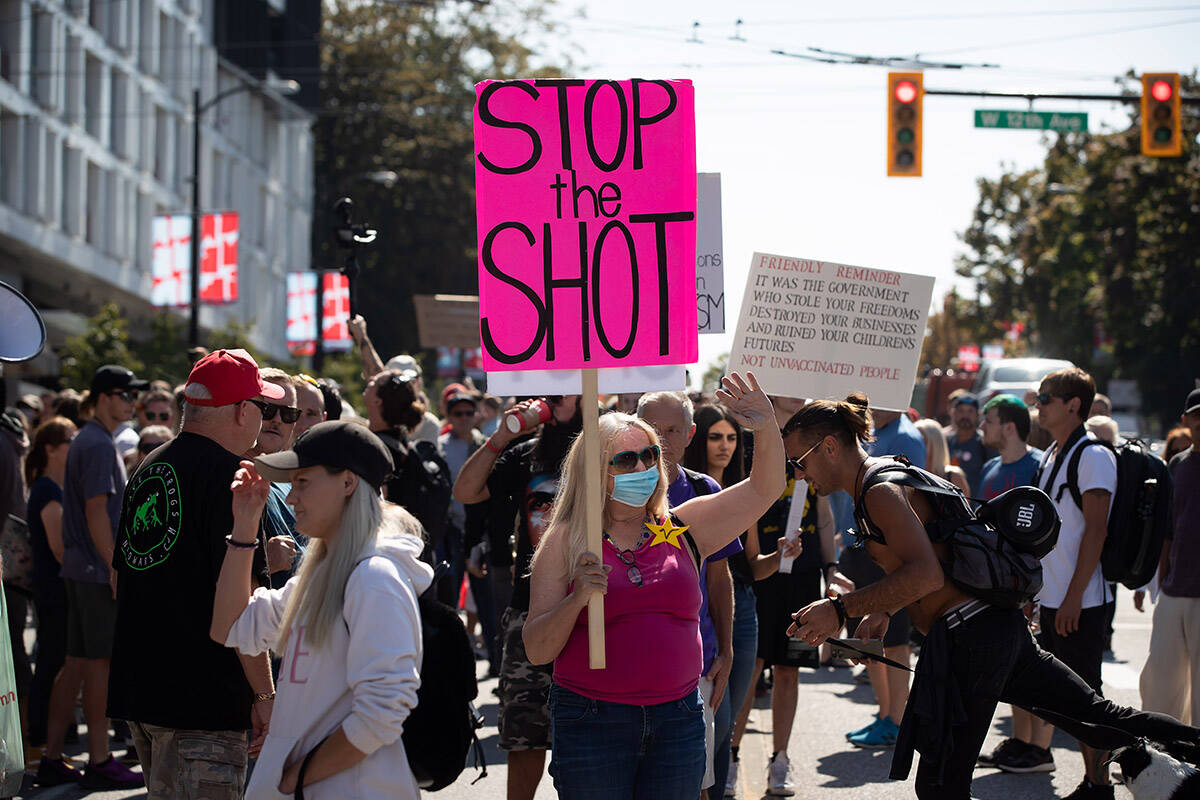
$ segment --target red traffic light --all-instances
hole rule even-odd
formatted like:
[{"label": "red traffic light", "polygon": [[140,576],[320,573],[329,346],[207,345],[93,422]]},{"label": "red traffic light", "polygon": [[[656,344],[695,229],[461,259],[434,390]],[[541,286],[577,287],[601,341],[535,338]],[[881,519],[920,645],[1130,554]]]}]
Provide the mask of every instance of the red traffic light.
[{"label": "red traffic light", "polygon": [[1162,80],[1158,80],[1153,83],[1151,89],[1151,95],[1157,102],[1166,102],[1171,99],[1173,92],[1173,88],[1170,82]]},{"label": "red traffic light", "polygon": [[908,80],[901,80],[895,84],[894,92],[896,100],[903,104],[909,104],[915,101],[917,97],[918,91],[914,83]]}]

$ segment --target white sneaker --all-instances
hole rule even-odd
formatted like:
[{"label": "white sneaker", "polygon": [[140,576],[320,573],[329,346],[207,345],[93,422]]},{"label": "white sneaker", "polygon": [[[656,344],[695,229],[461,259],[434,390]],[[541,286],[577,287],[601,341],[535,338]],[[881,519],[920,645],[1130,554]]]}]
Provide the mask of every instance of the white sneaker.
[{"label": "white sneaker", "polygon": [[773,796],[792,796],[795,790],[790,771],[790,763],[786,754],[781,752],[768,764],[768,783],[767,794]]},{"label": "white sneaker", "polygon": [[738,773],[739,761],[731,759],[727,779],[726,785],[724,789],[724,797],[729,798],[736,798],[737,794]]}]

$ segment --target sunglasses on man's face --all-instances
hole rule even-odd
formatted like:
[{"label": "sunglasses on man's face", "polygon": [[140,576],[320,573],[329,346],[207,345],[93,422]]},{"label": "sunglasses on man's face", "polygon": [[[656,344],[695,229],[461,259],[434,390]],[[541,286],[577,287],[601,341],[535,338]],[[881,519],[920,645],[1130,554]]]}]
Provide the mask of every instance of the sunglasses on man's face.
[{"label": "sunglasses on man's face", "polygon": [[1058,398],[1064,400],[1068,399],[1068,396],[1043,392],[1036,395],[1037,403],[1041,406],[1048,406],[1054,398]]},{"label": "sunglasses on man's face", "polygon": [[170,418],[170,412],[157,412],[159,413],[143,411],[143,414],[147,420],[152,422],[155,421],[167,422]]},{"label": "sunglasses on man's face", "polygon": [[817,449],[823,440],[819,440],[800,457],[787,459],[788,465],[794,470],[801,473],[806,473],[805,459]]},{"label": "sunglasses on man's face", "polygon": [[118,397],[126,402],[133,402],[137,396],[135,392],[126,390],[115,390],[107,392],[107,394]]},{"label": "sunglasses on man's face", "polygon": [[612,457],[610,464],[621,472],[630,472],[637,468],[639,461],[647,469],[656,465],[661,454],[661,448],[657,445],[651,445],[639,451],[628,450],[620,452]]},{"label": "sunglasses on man's face", "polygon": [[459,418],[463,418],[474,417],[476,412],[472,409],[467,409],[465,410],[460,410],[451,412],[448,416]]},{"label": "sunglasses on man's face", "polygon": [[295,423],[300,418],[300,409],[296,407],[281,406],[260,401],[253,399],[247,401],[258,407],[262,415],[263,421],[269,421],[274,419],[278,413],[282,423],[287,424]]}]

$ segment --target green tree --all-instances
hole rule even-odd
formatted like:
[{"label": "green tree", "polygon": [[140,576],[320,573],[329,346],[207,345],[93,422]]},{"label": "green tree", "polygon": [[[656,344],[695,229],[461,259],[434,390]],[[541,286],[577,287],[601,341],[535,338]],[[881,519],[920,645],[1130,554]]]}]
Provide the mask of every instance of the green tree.
[{"label": "green tree", "polygon": [[708,365],[701,378],[701,391],[706,394],[711,394],[721,387],[721,379],[726,374],[728,367],[729,353],[724,353],[719,355]]},{"label": "green tree", "polygon": [[83,334],[68,339],[59,351],[62,374],[66,386],[82,391],[89,387],[96,369],[107,364],[115,364],[127,367],[136,374],[142,372],[144,366],[130,346],[129,323],[115,303],[107,303],[101,307],[97,314],[87,320],[87,328]]},{"label": "green tree", "polygon": [[[1195,298],[1200,295],[1200,157],[1196,145],[1200,119],[1195,106],[1184,106],[1184,156],[1180,158],[1141,157],[1136,106],[1128,129],[1092,134],[1066,134],[1049,143],[1044,163],[1037,169],[978,180],[980,196],[971,225],[961,236],[967,249],[956,266],[959,275],[975,279],[979,299],[973,310],[977,330],[993,330],[1009,321],[1026,321],[1032,353],[1070,359],[1093,374],[1101,386],[1114,377],[1136,379],[1143,395],[1143,412],[1155,416],[1165,425],[1178,416],[1179,402],[1200,375],[1200,317],[1195,312]],[[1194,77],[1184,79],[1183,94],[1195,96],[1198,84]]]},{"label": "green tree", "polygon": [[[568,65],[550,13],[553,0],[497,0],[490,2],[369,3],[358,0],[329,0],[324,6],[321,91],[324,107],[315,129],[316,183],[313,262],[324,268],[341,267],[345,252],[333,245],[334,204],[341,195],[353,196],[357,221],[368,220],[380,232],[376,244],[363,248],[359,260],[363,267],[358,309],[368,320],[377,349],[383,357],[419,349],[412,294],[442,292],[474,295],[476,291],[473,136],[474,85],[483,79],[532,78],[561,74],[554,68]],[[369,177],[396,172],[395,185],[380,184]]]}]

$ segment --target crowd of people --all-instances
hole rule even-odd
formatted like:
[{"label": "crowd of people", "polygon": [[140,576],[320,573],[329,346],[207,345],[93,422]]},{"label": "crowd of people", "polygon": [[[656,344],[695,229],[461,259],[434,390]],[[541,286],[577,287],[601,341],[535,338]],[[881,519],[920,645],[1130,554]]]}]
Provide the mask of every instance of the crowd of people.
[{"label": "crowd of people", "polygon": [[[892,777],[904,778],[918,752],[917,796],[966,799],[977,767],[1023,773],[1053,771],[1052,723],[1079,739],[1086,777],[1070,798],[1112,798],[1103,729],[1199,748],[1200,647],[1200,466],[1191,443],[1200,441],[1200,390],[1191,393],[1164,449],[1174,481],[1173,532],[1154,582],[1134,598],[1156,597],[1153,638],[1142,679],[1142,711],[1103,700],[1100,665],[1110,641],[1115,594],[1098,563],[1118,479],[1114,452],[1088,443],[1120,438],[1091,377],[1077,368],[1053,373],[1022,397],[952,394],[948,424],[881,407],[858,395],[834,403],[765,395],[752,376],[730,375],[714,395],[668,391],[615,396],[599,410],[604,537],[600,553],[585,545],[586,464],[582,397],[497,398],[455,381],[430,398],[418,361],[405,354],[383,362],[358,317],[351,323],[366,382],[357,413],[334,382],[259,365],[243,350],[197,351],[188,381],[175,388],[110,364],[97,370],[87,391],[24,397],[0,419],[0,516],[28,526],[29,563],[5,563],[4,586],[28,764],[43,787],[75,781],[92,790],[147,785],[155,797],[276,797],[310,785],[308,796],[418,797],[400,736],[421,682],[421,594],[462,610],[489,674],[498,677],[498,742],[507,759],[507,798],[531,800],[547,768],[559,795],[568,798],[737,796],[740,744],[757,697],[770,691],[771,756],[763,782],[770,796],[795,795],[804,778],[788,760],[802,668],[854,668],[829,652],[829,637],[879,639],[887,661],[865,659],[855,677],[871,686],[878,709],[869,725],[846,732],[847,747],[896,749]],[[939,513],[923,492],[867,479],[896,456],[981,503],[1022,485],[1045,489],[1062,521],[1057,545],[1042,558],[1039,601],[1021,610],[988,605],[946,578],[947,546],[926,534]],[[603,594],[607,665],[589,669],[587,605],[595,594]],[[990,753],[980,753],[998,701],[1013,704],[1013,733]],[[86,764],[63,755],[77,731],[78,707],[86,727]],[[31,661],[23,627],[31,616],[37,628]]]}]

